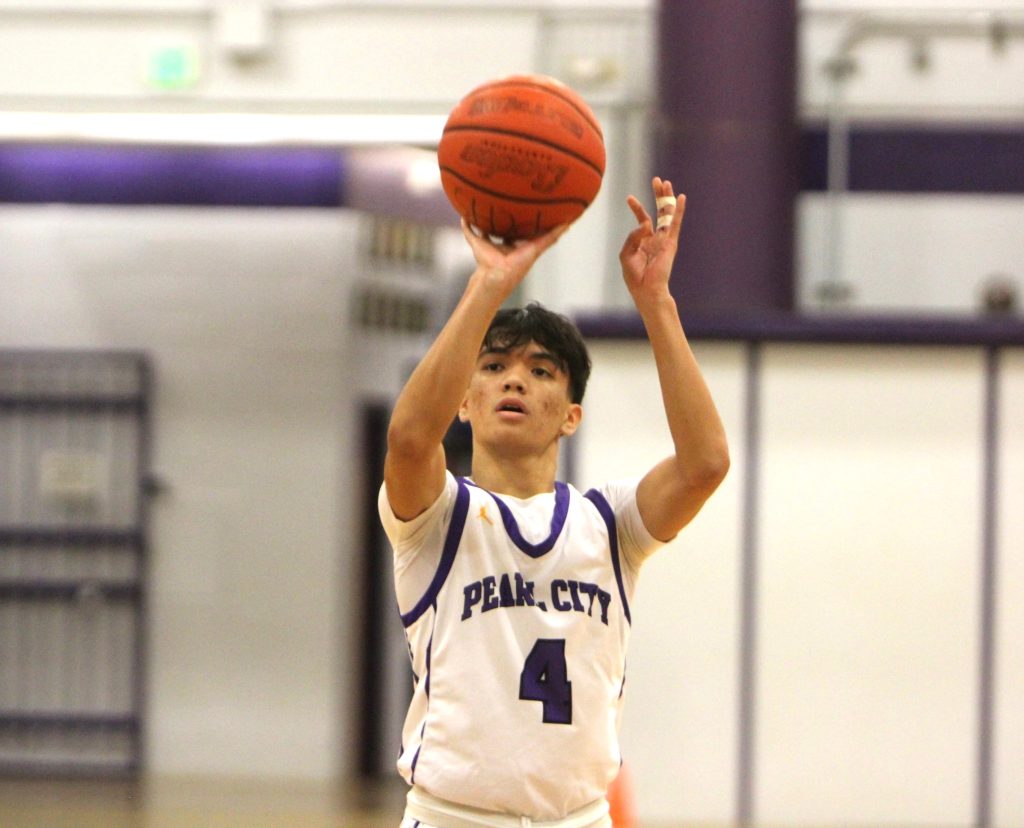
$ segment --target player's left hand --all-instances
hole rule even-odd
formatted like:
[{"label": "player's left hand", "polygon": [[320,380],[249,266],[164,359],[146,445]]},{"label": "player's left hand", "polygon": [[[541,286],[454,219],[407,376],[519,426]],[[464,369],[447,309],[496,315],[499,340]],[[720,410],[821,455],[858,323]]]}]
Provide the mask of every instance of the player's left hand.
[{"label": "player's left hand", "polygon": [[662,206],[658,208],[658,228],[639,200],[631,195],[627,199],[627,203],[637,219],[638,225],[627,237],[619,255],[624,281],[635,302],[661,295],[666,291],[676,253],[686,202],[685,195],[680,195],[672,205],[673,189],[670,181],[654,176],[652,186],[656,204],[662,198]]}]

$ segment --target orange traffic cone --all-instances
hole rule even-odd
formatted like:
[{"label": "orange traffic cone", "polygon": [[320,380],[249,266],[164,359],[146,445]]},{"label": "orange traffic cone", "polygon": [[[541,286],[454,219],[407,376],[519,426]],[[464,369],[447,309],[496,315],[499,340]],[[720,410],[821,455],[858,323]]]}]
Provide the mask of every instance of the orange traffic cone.
[{"label": "orange traffic cone", "polygon": [[625,765],[622,765],[618,774],[609,787],[607,795],[613,828],[633,828],[637,825],[634,799],[631,781]]}]

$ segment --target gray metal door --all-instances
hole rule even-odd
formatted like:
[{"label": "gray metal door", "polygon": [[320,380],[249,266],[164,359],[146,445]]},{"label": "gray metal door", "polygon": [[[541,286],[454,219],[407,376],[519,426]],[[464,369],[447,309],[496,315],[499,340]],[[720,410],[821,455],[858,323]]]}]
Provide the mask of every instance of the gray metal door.
[{"label": "gray metal door", "polygon": [[146,494],[148,442],[148,363],[142,354],[117,352],[0,351],[0,773],[136,774],[141,766],[145,609]]}]

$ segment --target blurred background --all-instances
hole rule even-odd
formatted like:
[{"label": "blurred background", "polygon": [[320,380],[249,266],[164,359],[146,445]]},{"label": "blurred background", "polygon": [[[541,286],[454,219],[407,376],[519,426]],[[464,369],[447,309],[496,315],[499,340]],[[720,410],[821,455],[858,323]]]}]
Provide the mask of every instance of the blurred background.
[{"label": "blurred background", "polygon": [[[648,197],[651,174],[667,176],[690,200],[673,292],[729,432],[734,466],[725,484],[685,533],[647,565],[636,597],[623,742],[640,826],[1024,826],[1024,9],[1019,0],[590,0],[404,0],[0,0],[0,825],[397,825],[404,786],[392,770],[411,680],[375,506],[388,407],[450,308],[473,264],[439,183],[434,150],[449,109],[474,86],[500,75],[543,72],[572,85],[603,124],[609,163],[599,198],[528,279],[521,293],[573,316],[589,338],[595,363],[582,430],[564,450],[562,475],[580,488],[645,471],[670,446],[651,357],[618,275],[617,250],[633,222],[625,195]],[[454,433],[449,454],[464,463],[467,447]]]}]

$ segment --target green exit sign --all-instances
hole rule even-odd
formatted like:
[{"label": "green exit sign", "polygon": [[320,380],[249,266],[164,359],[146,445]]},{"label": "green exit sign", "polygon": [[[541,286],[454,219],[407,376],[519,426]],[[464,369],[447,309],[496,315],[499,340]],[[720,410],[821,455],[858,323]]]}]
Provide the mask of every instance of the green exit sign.
[{"label": "green exit sign", "polygon": [[194,46],[174,45],[157,48],[149,53],[146,65],[146,80],[149,86],[159,89],[172,90],[184,89],[194,86],[198,80],[200,72],[198,51]]}]

